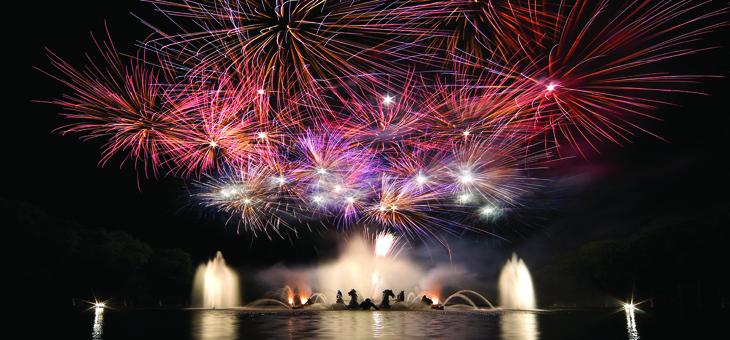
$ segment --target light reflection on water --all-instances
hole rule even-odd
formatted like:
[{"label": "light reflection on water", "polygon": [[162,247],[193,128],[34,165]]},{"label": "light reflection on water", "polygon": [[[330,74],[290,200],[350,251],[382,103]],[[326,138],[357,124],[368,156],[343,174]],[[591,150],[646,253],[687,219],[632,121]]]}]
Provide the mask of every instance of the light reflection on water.
[{"label": "light reflection on water", "polygon": [[382,321],[383,316],[382,316],[381,312],[373,312],[372,315],[372,334],[374,337],[378,337],[382,336],[383,328],[383,319]]},{"label": "light reflection on water", "polygon": [[476,336],[490,338],[510,340],[538,340],[538,335],[536,315],[528,312],[512,312],[501,314],[476,312],[400,311],[332,311],[286,313],[268,312],[255,313],[230,310],[207,310],[195,312],[192,319],[192,334],[194,339],[204,340],[223,339],[243,339],[252,332],[265,337],[269,336],[294,338],[303,337],[325,337],[359,339],[374,338],[429,337],[472,338]]},{"label": "light reflection on water", "polygon": [[104,312],[104,308],[96,307],[95,310],[95,315],[92,330],[92,340],[103,340],[103,330]]},{"label": "light reflection on water", "polygon": [[628,337],[629,340],[637,340],[639,339],[639,335],[636,324],[635,313],[635,308],[627,308],[625,310],[627,327]]},{"label": "light reflection on water", "polygon": [[524,312],[512,312],[503,314],[500,318],[500,332],[502,340],[537,340],[539,335],[537,321],[537,317],[534,313]]},{"label": "light reflection on water", "polygon": [[205,311],[207,312],[195,313],[192,325],[193,338],[200,340],[237,339],[238,337],[238,318],[235,312],[221,311],[222,312],[212,311]]},{"label": "light reflection on water", "polygon": [[[550,340],[572,338],[615,339],[622,338],[632,340],[638,340],[635,316],[628,312],[625,317],[612,318],[611,322],[605,322],[601,313],[554,312],[543,313],[510,311],[506,312],[472,311],[387,311],[322,311],[310,310],[288,311],[256,310],[185,310],[116,312],[105,316],[104,309],[96,309],[93,321],[92,340],[100,340],[104,337],[111,339],[192,339],[203,340],[269,338],[342,338],[353,339],[436,338],[518,340]],[[88,330],[86,322],[84,329]]]}]

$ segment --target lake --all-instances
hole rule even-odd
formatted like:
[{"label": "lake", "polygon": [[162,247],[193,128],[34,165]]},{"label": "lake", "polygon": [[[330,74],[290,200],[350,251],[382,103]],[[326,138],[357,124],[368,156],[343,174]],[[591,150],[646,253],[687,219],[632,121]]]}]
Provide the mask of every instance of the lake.
[{"label": "lake", "polygon": [[[429,338],[525,340],[580,339],[638,339],[695,338],[704,333],[709,334],[713,332],[708,324],[701,324],[681,316],[674,318],[660,317],[653,313],[638,311],[633,319],[624,310],[562,310],[531,312],[507,311],[503,312],[485,311],[438,311],[434,310],[414,311],[324,311],[302,310],[297,311],[235,310],[148,310],[122,311],[110,309],[91,310],[65,315],[64,328],[69,332],[62,338],[79,339],[190,339],[211,340],[215,339],[322,338],[361,339],[380,338],[384,339]],[[709,322],[710,318],[698,318]]]}]

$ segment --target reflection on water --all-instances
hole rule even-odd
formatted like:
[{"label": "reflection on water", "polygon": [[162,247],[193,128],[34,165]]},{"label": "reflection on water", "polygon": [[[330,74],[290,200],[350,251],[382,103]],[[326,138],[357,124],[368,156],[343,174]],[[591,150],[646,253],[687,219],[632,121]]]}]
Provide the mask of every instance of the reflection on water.
[{"label": "reflection on water", "polygon": [[381,313],[382,312],[373,312],[372,315],[372,333],[373,337],[378,337],[382,336],[383,328],[383,317]]},{"label": "reflection on water", "polygon": [[[143,340],[148,339],[195,339],[200,340],[278,338],[302,339],[310,338],[364,339],[440,338],[510,340],[533,340],[582,339],[605,340],[626,339],[627,329],[629,340],[637,340],[636,320],[631,312],[624,317],[620,314],[613,314],[607,319],[605,312],[537,312],[468,310],[437,311],[433,310],[411,311],[382,310],[378,311],[327,311],[305,310],[285,311],[232,309],[228,310],[182,310],[120,311],[110,314],[102,309],[97,309],[94,318],[92,340],[102,339],[102,324],[104,338]],[[88,327],[92,320],[91,315],[87,313],[79,336],[88,338]],[[651,332],[651,328],[642,323],[645,332]]]},{"label": "reflection on water", "polygon": [[628,337],[629,340],[638,340],[639,336],[636,324],[635,315],[635,308],[625,308]]},{"label": "reflection on water", "polygon": [[[378,338],[425,337],[474,338],[476,334],[480,337],[497,338],[497,315],[477,312],[471,313],[427,311],[400,312],[396,311],[333,311],[265,312],[255,313],[230,310],[203,310],[194,312],[191,328],[194,339],[206,340],[219,339],[243,339],[255,335],[259,337],[286,337],[290,338],[313,337],[361,339]],[[528,337],[520,337],[512,339],[535,339]],[[519,332],[516,328],[512,333]],[[533,319],[532,326],[536,324]],[[536,334],[534,329],[531,334]]]},{"label": "reflection on water", "polygon": [[500,320],[500,329],[501,339],[508,340],[537,340],[539,335],[537,321],[537,317],[535,314],[526,312],[512,312],[501,315]]},{"label": "reflection on water", "polygon": [[95,307],[95,316],[93,325],[92,330],[92,340],[99,340],[103,339],[103,330],[104,312],[104,308],[100,307]]},{"label": "reflection on water", "polygon": [[200,340],[238,339],[238,316],[236,312],[232,311],[221,311],[211,310],[195,314],[193,319],[192,330],[193,338]]}]

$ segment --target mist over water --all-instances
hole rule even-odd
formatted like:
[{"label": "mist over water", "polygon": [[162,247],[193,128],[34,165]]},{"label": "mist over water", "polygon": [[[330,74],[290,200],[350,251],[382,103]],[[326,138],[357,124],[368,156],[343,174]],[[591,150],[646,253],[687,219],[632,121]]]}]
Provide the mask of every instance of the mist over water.
[{"label": "mist over water", "polygon": [[444,264],[427,267],[409,257],[407,253],[399,248],[391,234],[382,234],[374,242],[361,237],[356,237],[349,240],[340,254],[336,259],[318,264],[314,266],[290,269],[279,266],[262,271],[255,275],[261,282],[273,289],[286,285],[298,288],[304,298],[314,291],[324,294],[328,301],[334,301],[338,290],[345,294],[351,289],[355,289],[361,299],[366,297],[380,300],[383,290],[391,289],[395,292],[404,291],[418,296],[425,295],[438,298],[444,284],[469,281],[472,275],[459,264]]}]

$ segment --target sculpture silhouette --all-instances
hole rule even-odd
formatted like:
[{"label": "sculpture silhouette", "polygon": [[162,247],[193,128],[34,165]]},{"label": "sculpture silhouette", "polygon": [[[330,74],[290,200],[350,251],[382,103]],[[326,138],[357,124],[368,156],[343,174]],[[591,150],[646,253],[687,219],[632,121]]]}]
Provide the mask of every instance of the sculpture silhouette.
[{"label": "sculpture silhouette", "polygon": [[298,288],[294,288],[292,294],[293,294],[292,303],[292,308],[296,309],[301,308],[303,307],[300,296],[299,297],[299,292]]},{"label": "sculpture silhouette", "polygon": [[432,300],[425,295],[424,295],[421,300],[422,303],[428,306],[434,305],[433,304],[433,300]]},{"label": "sculpture silhouette", "polygon": [[343,299],[343,295],[341,291],[339,289],[337,292],[336,299],[336,303],[339,304],[345,304]]},{"label": "sculpture silhouette", "polygon": [[389,298],[391,297],[395,298],[395,295],[392,290],[388,289],[387,289],[383,291],[383,297],[381,301],[380,306],[382,308],[389,308],[391,307]]},{"label": "sculpture silhouette", "polygon": [[403,289],[398,295],[396,299],[396,302],[405,302],[405,295]]},{"label": "sculpture silhouette", "polygon": [[357,293],[355,289],[353,289],[349,291],[348,294],[351,298],[351,299],[348,305],[348,308],[353,309],[355,309],[359,307],[358,297]]},{"label": "sculpture silhouette", "polygon": [[314,290],[308,299],[306,303],[304,304],[307,305],[313,305],[315,302],[316,296],[314,292]]},{"label": "sculpture silhouette", "polygon": [[360,308],[363,310],[369,310],[372,308],[376,309],[374,310],[379,310],[379,308],[368,298],[367,298],[360,304]]}]

